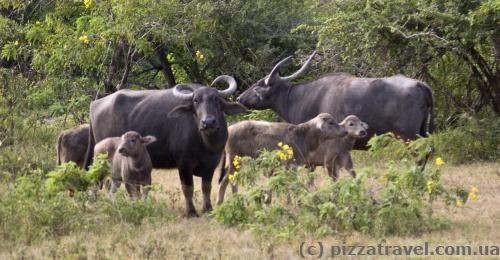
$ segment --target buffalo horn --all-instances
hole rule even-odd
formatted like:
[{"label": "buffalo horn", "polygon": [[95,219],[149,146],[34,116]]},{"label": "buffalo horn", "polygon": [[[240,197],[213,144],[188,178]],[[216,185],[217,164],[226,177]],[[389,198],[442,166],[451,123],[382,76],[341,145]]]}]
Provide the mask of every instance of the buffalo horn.
[{"label": "buffalo horn", "polygon": [[[179,84],[175,86],[173,92],[174,96],[181,99],[192,99],[194,90],[191,86],[187,85]],[[189,91],[189,93],[186,93],[186,91]]]},{"label": "buffalo horn", "polygon": [[219,95],[223,97],[227,97],[229,96],[235,92],[237,88],[237,84],[235,79],[233,77],[226,75],[220,75],[211,83],[211,87],[212,87],[216,84],[221,81],[227,82],[229,85],[229,87],[224,90],[218,90]]}]

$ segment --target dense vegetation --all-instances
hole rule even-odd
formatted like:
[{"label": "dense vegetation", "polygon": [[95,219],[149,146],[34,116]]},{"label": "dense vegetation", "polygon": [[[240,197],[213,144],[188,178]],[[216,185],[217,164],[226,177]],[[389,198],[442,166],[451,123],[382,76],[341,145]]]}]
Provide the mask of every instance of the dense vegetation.
[{"label": "dense vegetation", "polygon": [[[93,198],[82,192],[71,198],[59,190],[77,189],[63,173],[81,177],[84,172],[68,165],[55,169],[55,141],[58,131],[88,121],[88,105],[97,96],[103,96],[121,89],[163,89],[185,82],[208,83],[220,74],[234,75],[242,91],[267,74],[276,62],[289,55],[296,54],[295,64],[286,69],[293,72],[313,50],[319,50],[305,81],[331,72],[345,72],[364,77],[382,77],[399,73],[426,81],[435,92],[437,133],[425,142],[434,153],[451,163],[468,163],[472,161],[496,161],[500,158],[500,2],[496,0],[317,0],[295,1],[196,0],[184,1],[130,0],[124,1],[102,0],[0,0],[0,220],[0,235],[2,239],[27,243],[44,238],[65,235],[75,230],[98,230],[106,223],[130,223],[134,225],[173,217],[165,202],[132,203],[120,196],[114,203],[105,198]],[[385,151],[380,149],[367,154],[366,158],[392,160],[381,177],[389,184],[376,199],[366,196],[368,171],[355,180],[345,180],[311,191],[299,169],[295,179],[283,177],[290,173],[287,169],[269,180],[271,187],[255,186],[253,192],[236,196],[212,215],[223,224],[249,227],[261,234],[279,218],[282,224],[269,235],[286,238],[299,232],[291,227],[298,221],[309,226],[301,230],[316,230],[318,235],[354,230],[378,236],[416,234],[446,225],[430,216],[429,207],[439,194],[448,204],[467,200],[467,192],[457,188],[453,192],[438,188],[429,190],[428,181],[435,177],[434,187],[440,187],[440,168],[432,165],[424,172],[408,160],[396,156],[393,147]],[[273,206],[264,209],[259,201],[252,201],[263,188],[274,189],[278,198]],[[247,115],[229,119],[230,123],[242,118],[278,120],[271,111],[255,111]],[[266,170],[260,160],[246,162],[256,168],[239,178],[255,178],[250,174]],[[286,204],[287,198],[294,206],[301,204],[309,207],[320,200],[321,205],[306,212]],[[399,222],[384,215],[389,209],[400,212]],[[334,205],[328,200],[332,190],[342,190]],[[49,178],[63,178],[68,187],[45,181]],[[284,188],[301,190],[295,198],[288,198]],[[350,208],[350,202],[368,206]],[[336,217],[350,215],[343,222]],[[402,193],[410,194],[405,198],[396,197]]]}]

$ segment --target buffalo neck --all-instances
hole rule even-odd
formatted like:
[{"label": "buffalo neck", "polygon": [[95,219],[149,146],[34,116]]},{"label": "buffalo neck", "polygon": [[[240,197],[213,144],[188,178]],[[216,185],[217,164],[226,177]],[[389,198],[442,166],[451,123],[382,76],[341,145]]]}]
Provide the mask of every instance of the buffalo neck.
[{"label": "buffalo neck", "polygon": [[286,85],[288,86],[278,86],[278,88],[280,88],[277,92],[278,94],[272,103],[271,108],[273,110],[283,119],[287,122],[291,122],[290,119],[289,113],[290,109],[289,105],[291,105],[289,101],[290,95],[293,90],[291,89],[294,87]]},{"label": "buffalo neck", "polygon": [[303,123],[317,115],[314,115],[310,118],[303,117],[304,113],[302,110],[312,106],[314,104],[307,104],[305,96],[308,94],[307,86],[303,85],[292,86],[291,84],[286,86],[280,86],[281,90],[277,91],[279,93],[273,103],[271,108],[282,118],[287,122],[295,124]]},{"label": "buffalo neck", "polygon": [[143,169],[151,166],[151,160],[149,155],[146,149],[144,149],[144,151],[140,153],[139,154],[139,155],[129,157],[128,163],[129,167],[137,171],[142,171]]}]

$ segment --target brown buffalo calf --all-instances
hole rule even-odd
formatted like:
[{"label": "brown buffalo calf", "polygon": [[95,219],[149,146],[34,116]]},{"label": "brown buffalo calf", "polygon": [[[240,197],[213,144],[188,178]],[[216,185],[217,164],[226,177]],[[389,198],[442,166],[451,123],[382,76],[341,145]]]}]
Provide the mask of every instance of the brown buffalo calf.
[{"label": "brown buffalo calf", "polygon": [[348,115],[339,125],[344,127],[348,134],[344,137],[340,137],[332,138],[321,144],[319,148],[308,154],[307,159],[308,164],[310,167],[323,165],[326,173],[334,179],[334,180],[338,178],[339,169],[344,168],[350,172],[354,178],[356,175],[353,169],[353,165],[351,157],[351,152],[357,140],[365,137],[367,134],[368,125],[357,117],[353,115]]},{"label": "brown buffalo calf", "polygon": [[233,160],[236,155],[241,156],[248,156],[256,158],[263,149],[271,150],[275,149],[280,141],[287,144],[293,148],[293,158],[295,164],[306,164],[308,154],[318,148],[324,141],[334,138],[341,138],[347,134],[346,130],[334,121],[333,117],[327,113],[321,113],[314,118],[304,123],[296,125],[288,123],[274,123],[262,121],[243,121],[233,125],[228,128],[228,140],[225,147],[225,156],[222,160],[226,164],[221,166],[221,182],[219,188],[217,203],[219,204],[223,202],[225,190],[228,184],[228,176],[234,172]]},{"label": "brown buffalo calf", "polygon": [[122,135],[121,138],[113,137],[104,139],[95,146],[103,151],[113,155],[111,160],[112,164],[112,173],[110,193],[114,194],[120,186],[123,181],[127,191],[132,199],[137,199],[141,195],[140,186],[143,186],[143,199],[147,199],[151,183],[151,179],[152,163],[148,152],[145,146],[157,140],[154,136],[147,136],[143,137],[138,133],[134,131],[129,131]]}]

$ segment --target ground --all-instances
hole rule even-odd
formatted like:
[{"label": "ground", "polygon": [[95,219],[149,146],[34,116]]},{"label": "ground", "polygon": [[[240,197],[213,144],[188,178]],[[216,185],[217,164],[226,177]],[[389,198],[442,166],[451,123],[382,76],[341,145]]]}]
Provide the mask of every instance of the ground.
[{"label": "ground", "polygon": [[[298,239],[283,243],[256,240],[249,232],[223,226],[213,221],[206,215],[196,218],[187,219],[181,216],[184,209],[184,203],[177,172],[173,170],[154,170],[153,175],[153,182],[161,185],[163,196],[152,194],[154,200],[166,200],[177,218],[160,224],[144,223],[139,227],[128,224],[115,225],[97,233],[80,232],[63,237],[59,240],[50,240],[28,246],[18,246],[4,252],[0,252],[0,259],[5,259],[26,257],[31,258],[100,259],[140,259],[144,258],[181,259],[255,259],[259,258],[300,259],[299,248],[302,241]],[[465,187],[475,186],[479,189],[477,202],[468,203],[466,207],[449,211],[438,205],[434,206],[437,216],[445,216],[451,220],[451,227],[445,230],[426,233],[416,237],[389,237],[382,239],[373,238],[357,233],[326,237],[319,240],[325,245],[340,245],[345,241],[345,245],[376,245],[380,243],[387,245],[420,245],[427,241],[432,245],[500,245],[500,209],[497,205],[500,200],[500,162],[485,162],[457,166],[445,164],[443,168],[443,178],[445,183],[461,184]],[[200,179],[195,178],[195,204],[200,211],[202,203]],[[212,200],[216,201],[217,173],[213,182]],[[306,243],[317,243],[319,239],[305,239]],[[377,165],[363,165],[359,162],[357,167],[377,167]],[[230,191],[226,197],[231,196]]]}]

